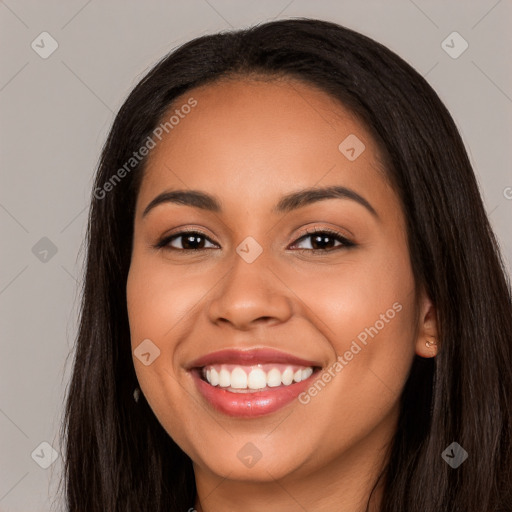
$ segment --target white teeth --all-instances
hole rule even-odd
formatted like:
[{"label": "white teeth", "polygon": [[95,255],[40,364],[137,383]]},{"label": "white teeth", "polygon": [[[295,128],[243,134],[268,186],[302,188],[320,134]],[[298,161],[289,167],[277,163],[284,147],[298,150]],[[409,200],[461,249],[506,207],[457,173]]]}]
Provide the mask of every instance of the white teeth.
[{"label": "white teeth", "polygon": [[266,375],[264,371],[260,368],[256,368],[251,370],[248,377],[248,389],[260,389],[266,387],[267,383]]},{"label": "white teeth", "polygon": [[219,374],[219,386],[222,387],[229,387],[231,383],[231,378],[230,373],[229,371],[225,369],[221,369],[221,370]]},{"label": "white teeth", "polygon": [[290,385],[293,381],[294,375],[293,368],[289,367],[285,369],[285,370],[282,374],[281,380],[284,385]]},{"label": "white teeth", "polygon": [[267,385],[270,387],[276,387],[281,385],[281,372],[276,368],[270,370],[267,374]]},{"label": "white teeth", "polygon": [[301,380],[304,380],[308,378],[312,375],[313,371],[312,368],[307,368],[300,371],[302,372],[302,376]]},{"label": "white teeth", "polygon": [[247,375],[242,368],[234,368],[231,373],[231,387],[239,389],[247,388],[247,384],[248,380]]},{"label": "white teeth", "polygon": [[207,382],[214,386],[219,386],[223,388],[230,388],[240,390],[248,389],[253,390],[259,390],[267,387],[271,388],[290,385],[295,382],[300,382],[310,377],[313,372],[313,367],[307,367],[304,368],[280,365],[280,369],[269,364],[265,367],[270,368],[266,373],[260,365],[247,367],[230,365],[213,365],[203,368],[203,374]]},{"label": "white teeth", "polygon": [[219,384],[219,373],[213,368],[211,368],[209,378],[208,375],[208,371],[207,374],[207,379],[213,387]]}]

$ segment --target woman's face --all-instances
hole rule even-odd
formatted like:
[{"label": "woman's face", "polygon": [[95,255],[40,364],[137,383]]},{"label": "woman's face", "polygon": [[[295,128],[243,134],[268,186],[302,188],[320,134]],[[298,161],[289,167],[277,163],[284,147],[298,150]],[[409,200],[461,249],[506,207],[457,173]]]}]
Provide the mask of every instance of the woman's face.
[{"label": "woman's face", "polygon": [[[395,431],[399,400],[415,353],[427,357],[435,354],[424,345],[434,331],[432,311],[425,296],[415,305],[415,288],[407,244],[404,217],[397,197],[378,168],[378,148],[367,131],[348,111],[324,93],[296,81],[272,82],[239,80],[197,88],[178,98],[173,108],[180,112],[151,153],[136,204],[133,251],[127,285],[128,310],[134,363],[141,390],[164,429],[193,460],[196,472],[242,480],[267,481],[292,475],[307,476],[363,459],[371,466]],[[162,193],[179,191],[190,194],[194,190],[212,199],[163,199],[146,208]],[[301,195],[304,190],[330,188],[332,193]]]}]

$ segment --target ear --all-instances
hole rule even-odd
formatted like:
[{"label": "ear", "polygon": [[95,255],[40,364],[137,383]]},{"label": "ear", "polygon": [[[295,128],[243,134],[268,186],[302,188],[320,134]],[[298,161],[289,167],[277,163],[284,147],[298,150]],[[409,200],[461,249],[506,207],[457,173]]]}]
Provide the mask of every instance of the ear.
[{"label": "ear", "polygon": [[437,355],[439,348],[438,329],[437,318],[437,312],[435,307],[427,294],[423,290],[419,304],[418,324],[415,350],[417,355],[421,357],[428,358],[434,357]]}]

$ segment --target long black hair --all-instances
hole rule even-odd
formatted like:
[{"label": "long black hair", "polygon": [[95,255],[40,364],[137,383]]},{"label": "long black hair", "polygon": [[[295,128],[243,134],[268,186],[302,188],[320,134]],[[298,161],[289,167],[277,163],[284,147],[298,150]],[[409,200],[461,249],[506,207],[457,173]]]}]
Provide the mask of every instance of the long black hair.
[{"label": "long black hair", "polygon": [[[125,288],[130,263],[135,202],[147,158],[143,158],[119,179],[119,172],[153,132],[178,96],[196,87],[231,77],[295,78],[322,90],[343,103],[373,134],[385,159],[386,174],[400,199],[406,221],[408,245],[417,288],[423,286],[437,310],[440,350],[433,359],[415,358],[402,395],[398,427],[389,452],[389,461],[379,480],[385,484],[381,512],[512,512],[512,412],[512,307],[510,283],[496,239],[488,221],[472,167],[453,119],[435,92],[418,72],[386,47],[361,34],[332,22],[303,18],[296,18],[259,24],[246,29],[201,36],[179,47],[160,60],[131,92],[115,118],[100,159],[91,200],[86,245],[87,251],[79,330],[61,434],[65,447],[63,475],[69,512],[183,512],[194,505],[196,490],[191,460],[164,431],[142,394],[136,405],[132,395],[137,383],[131,352]],[[442,459],[442,452],[455,441],[468,453],[468,459],[455,470]]]}]

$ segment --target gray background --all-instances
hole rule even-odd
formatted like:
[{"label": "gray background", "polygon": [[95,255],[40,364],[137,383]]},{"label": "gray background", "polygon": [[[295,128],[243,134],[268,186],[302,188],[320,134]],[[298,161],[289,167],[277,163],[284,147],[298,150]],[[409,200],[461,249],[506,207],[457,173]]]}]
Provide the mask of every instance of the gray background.
[{"label": "gray background", "polygon": [[[45,470],[36,461],[49,461],[51,449],[44,440],[60,453],[58,435],[65,389],[70,375],[72,349],[76,332],[83,253],[80,249],[85,232],[90,191],[99,153],[113,119],[126,96],[151,65],[171,49],[199,35],[280,18],[304,16],[333,21],[362,32],[391,48],[424,75],[445,103],[460,130],[479,181],[487,209],[509,269],[512,258],[512,233],[509,228],[512,209],[511,139],[512,124],[512,74],[510,65],[512,5],[511,0],[462,2],[426,1],[336,1],[266,0],[262,1],[198,0],[183,2],[97,1],[9,1],[0,2],[1,49],[0,110],[2,181],[0,192],[1,259],[0,278],[1,357],[0,364],[0,512],[48,511],[60,476],[62,456]],[[454,60],[440,44],[455,30],[470,44],[467,50]],[[45,30],[59,43],[56,51],[44,60],[30,45]]]}]

